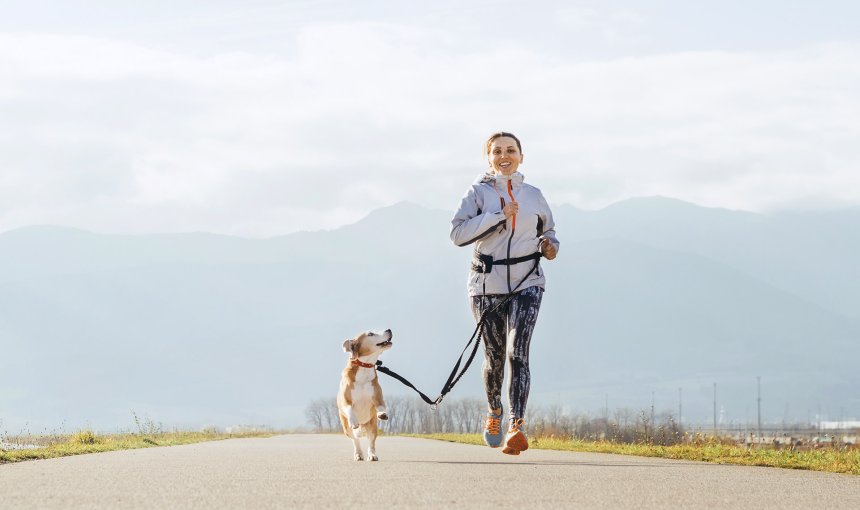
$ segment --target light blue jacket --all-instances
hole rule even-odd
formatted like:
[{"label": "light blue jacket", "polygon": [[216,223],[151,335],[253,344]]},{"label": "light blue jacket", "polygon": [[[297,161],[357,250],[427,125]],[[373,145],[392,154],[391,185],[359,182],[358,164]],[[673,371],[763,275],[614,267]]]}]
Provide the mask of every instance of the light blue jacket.
[{"label": "light blue jacket", "polygon": [[[510,203],[507,187],[508,178],[500,174],[488,172],[478,177],[463,197],[451,223],[450,239],[458,246],[465,246],[474,243],[476,253],[492,256],[494,260],[507,259],[530,255],[539,251],[540,242],[545,239],[558,249],[560,244],[555,235],[555,227],[551,211],[540,190],[523,182],[523,174],[516,172],[510,176],[513,195],[519,205],[515,230],[511,220],[506,220],[503,211],[502,201]],[[534,267],[535,261],[527,261],[509,266],[494,265],[489,273],[477,272],[473,264],[469,274],[468,291],[470,296],[493,294],[509,294]],[[545,287],[545,279],[542,269],[538,266],[516,290],[520,290],[533,286]]]}]

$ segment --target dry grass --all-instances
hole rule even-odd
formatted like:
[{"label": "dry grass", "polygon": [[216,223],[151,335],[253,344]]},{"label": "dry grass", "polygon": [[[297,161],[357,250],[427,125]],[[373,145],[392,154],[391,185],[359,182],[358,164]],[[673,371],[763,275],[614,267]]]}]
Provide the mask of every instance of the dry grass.
[{"label": "dry grass", "polygon": [[[629,455],[710,462],[714,463],[801,469],[860,475],[860,450],[845,450],[834,448],[826,448],[804,451],[747,448],[729,443],[709,440],[671,446],[664,446],[645,444],[627,444],[602,441],[586,441],[574,439],[562,439],[550,437],[539,437],[530,439],[530,448]],[[483,445],[481,434],[416,434],[408,436],[468,444]]]},{"label": "dry grass", "polygon": [[172,446],[234,438],[267,437],[274,436],[274,432],[254,432],[234,434],[219,433],[214,431],[194,432],[158,432],[150,434],[137,434],[131,433],[103,435],[96,435],[90,430],[82,430],[69,435],[54,434],[43,436],[16,436],[14,442],[6,440],[13,447],[7,450],[0,449],[0,464],[5,463],[92,453],[163,446]]}]

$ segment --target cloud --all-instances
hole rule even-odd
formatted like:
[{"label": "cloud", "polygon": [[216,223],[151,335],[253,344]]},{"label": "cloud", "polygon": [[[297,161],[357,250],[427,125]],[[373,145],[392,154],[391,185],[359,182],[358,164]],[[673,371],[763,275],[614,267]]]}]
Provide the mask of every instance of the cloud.
[{"label": "cloud", "polygon": [[647,23],[647,17],[642,13],[629,8],[608,7],[604,4],[581,5],[572,4],[559,8],[555,17],[556,24],[563,28],[588,37],[597,37],[606,43],[617,44],[637,42],[642,36],[640,28]]},{"label": "cloud", "polygon": [[[761,52],[688,52],[586,61],[539,52],[515,41],[499,48],[481,44],[459,30],[382,22],[311,23],[295,29],[284,52],[226,51],[208,55],[111,38],[33,33],[0,33],[0,131],[7,133],[0,140],[0,230],[36,223],[65,224],[107,232],[151,232],[201,230],[257,236],[336,226],[356,219],[373,208],[405,200],[450,210],[484,164],[481,151],[485,135],[501,128],[519,133],[525,144],[527,178],[542,188],[550,201],[594,208],[631,196],[658,194],[678,197],[706,205],[758,210],[802,204],[857,204],[860,200],[856,119],[860,113],[860,44],[830,43],[789,50]],[[639,22],[631,13],[621,23]]]}]

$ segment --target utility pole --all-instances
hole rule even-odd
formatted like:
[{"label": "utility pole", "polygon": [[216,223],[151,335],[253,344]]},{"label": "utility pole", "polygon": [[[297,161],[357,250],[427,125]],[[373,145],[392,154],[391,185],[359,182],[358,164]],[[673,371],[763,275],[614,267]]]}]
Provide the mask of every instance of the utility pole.
[{"label": "utility pole", "polygon": [[609,427],[608,406],[608,393],[606,393],[605,396],[605,439],[608,440],[609,438]]},{"label": "utility pole", "polygon": [[653,391],[652,390],[651,401],[651,418],[652,438],[655,430],[655,415],[654,396],[655,392]]},{"label": "utility pole", "polygon": [[605,418],[608,424],[608,394],[609,393],[605,394]]},{"label": "utility pole", "polygon": [[683,388],[679,387],[679,395],[678,416],[678,425],[680,431],[683,428],[682,423],[682,389]]},{"label": "utility pole", "polygon": [[715,381],[713,384],[713,434],[716,439],[717,436],[717,384]]},{"label": "utility pole", "polygon": [[760,443],[762,434],[761,425],[761,395],[760,384],[761,376],[757,376],[758,398],[757,396],[758,418],[757,426],[758,436],[758,440]]}]

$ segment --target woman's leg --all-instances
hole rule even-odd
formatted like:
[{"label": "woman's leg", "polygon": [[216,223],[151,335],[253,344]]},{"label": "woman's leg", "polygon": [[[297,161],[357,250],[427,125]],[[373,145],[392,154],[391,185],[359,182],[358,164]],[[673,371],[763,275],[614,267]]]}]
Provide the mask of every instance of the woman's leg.
[{"label": "woman's leg", "polygon": [[[507,334],[507,328],[505,313],[508,308],[506,304],[499,309],[488,313],[480,337],[484,345],[483,379],[487,396],[489,410],[496,411],[502,408],[501,394],[504,377],[505,351],[505,341]],[[471,309],[476,321],[480,320],[481,315],[485,310],[492,309],[503,298],[499,296],[473,296],[471,300]]]},{"label": "woman's leg", "polygon": [[524,416],[530,388],[530,373],[528,360],[530,343],[542,299],[543,289],[539,287],[530,287],[520,292],[512,299],[510,312],[507,316],[507,355],[511,371],[511,376],[508,389],[510,405],[510,418],[512,422]]}]

